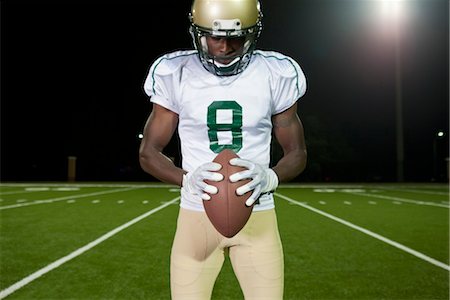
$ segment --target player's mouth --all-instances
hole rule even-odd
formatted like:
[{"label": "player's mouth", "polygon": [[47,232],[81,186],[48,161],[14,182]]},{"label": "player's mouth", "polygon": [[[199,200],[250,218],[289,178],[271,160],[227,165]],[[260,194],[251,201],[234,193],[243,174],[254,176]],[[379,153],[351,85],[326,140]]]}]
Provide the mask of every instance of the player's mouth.
[{"label": "player's mouth", "polygon": [[214,57],[214,61],[220,64],[225,65],[229,65],[230,63],[234,63],[235,60],[238,59],[238,55],[231,55],[227,56],[221,56],[223,57],[218,56]]},{"label": "player's mouth", "polygon": [[226,64],[225,65],[229,64],[232,60],[230,59],[216,59],[216,61],[222,64]]}]

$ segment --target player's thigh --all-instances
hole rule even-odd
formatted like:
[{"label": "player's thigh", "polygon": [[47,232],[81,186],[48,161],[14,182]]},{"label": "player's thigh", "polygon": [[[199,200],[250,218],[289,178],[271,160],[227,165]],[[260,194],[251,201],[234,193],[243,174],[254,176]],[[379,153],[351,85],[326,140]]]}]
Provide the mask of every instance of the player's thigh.
[{"label": "player's thigh", "polygon": [[246,299],[282,299],[284,286],[284,266],[282,245],[277,225],[276,215],[274,209],[269,211],[257,212],[253,213],[247,224],[239,234],[240,243],[230,249],[230,258],[232,262],[233,268],[243,291]]},{"label": "player's thigh", "polygon": [[180,209],[176,232],[171,254],[171,281],[172,299],[209,299],[216,279],[224,262],[223,250],[218,248],[217,234],[210,225],[204,213]]}]

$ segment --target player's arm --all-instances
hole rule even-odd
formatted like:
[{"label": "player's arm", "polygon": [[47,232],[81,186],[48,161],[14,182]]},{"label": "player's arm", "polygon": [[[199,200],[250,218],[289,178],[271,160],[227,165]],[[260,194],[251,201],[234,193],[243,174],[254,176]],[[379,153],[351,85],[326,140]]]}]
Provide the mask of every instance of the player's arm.
[{"label": "player's arm", "polygon": [[273,169],[277,175],[280,182],[284,181],[288,181],[294,178],[302,172],[306,168],[307,154],[303,126],[299,117],[297,114],[297,103],[288,109],[272,117],[273,128],[275,136],[281,146],[284,153],[283,157],[279,161]]},{"label": "player's arm", "polygon": [[170,141],[174,133],[178,123],[178,114],[175,113],[159,105],[154,103],[152,111],[145,125],[142,139],[139,150],[139,159],[142,169],[163,182],[175,184],[181,187],[183,176],[186,172],[180,168],[176,167],[172,161],[166,156],[162,152]]},{"label": "player's arm", "polygon": [[164,182],[177,185],[182,187],[189,193],[200,196],[204,200],[210,200],[209,194],[217,194],[217,188],[204,182],[205,179],[215,181],[219,181],[223,180],[223,176],[215,171],[219,171],[222,165],[212,162],[208,162],[200,166],[192,172],[188,173],[184,170],[175,166],[173,162],[161,152],[170,141],[174,133],[178,123],[178,115],[175,113],[157,104],[153,104],[153,109],[148,119],[144,128],[144,132],[139,151],[139,158],[142,169],[153,176]]},{"label": "player's arm", "polygon": [[258,199],[261,194],[272,191],[276,189],[280,181],[287,181],[294,178],[304,170],[306,163],[306,149],[302,124],[296,112],[297,104],[295,104],[291,107],[283,112],[273,116],[272,119],[275,136],[283,149],[284,155],[273,169],[264,167],[263,166],[248,160],[237,158],[230,159],[230,164],[243,167],[247,169],[230,175],[230,181],[235,182],[248,178],[252,181],[238,188],[235,193],[242,195],[249,191],[253,190],[252,195],[246,200],[246,205],[250,206]]}]

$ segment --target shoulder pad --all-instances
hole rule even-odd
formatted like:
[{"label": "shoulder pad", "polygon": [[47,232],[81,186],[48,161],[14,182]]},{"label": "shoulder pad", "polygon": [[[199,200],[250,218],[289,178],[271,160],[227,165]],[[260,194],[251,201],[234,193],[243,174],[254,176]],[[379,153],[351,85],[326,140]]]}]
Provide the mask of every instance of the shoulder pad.
[{"label": "shoulder pad", "polygon": [[185,50],[183,51],[177,51],[166,54],[161,56],[155,60],[151,67],[150,71],[152,74],[156,74],[162,76],[172,74],[182,67],[187,64],[192,57],[197,55],[197,50]]},{"label": "shoulder pad", "polygon": [[275,73],[283,77],[288,77],[299,76],[299,72],[302,72],[298,64],[295,60],[290,57],[275,51],[268,51],[256,50],[254,53],[255,55],[260,57],[266,64],[269,69]]}]

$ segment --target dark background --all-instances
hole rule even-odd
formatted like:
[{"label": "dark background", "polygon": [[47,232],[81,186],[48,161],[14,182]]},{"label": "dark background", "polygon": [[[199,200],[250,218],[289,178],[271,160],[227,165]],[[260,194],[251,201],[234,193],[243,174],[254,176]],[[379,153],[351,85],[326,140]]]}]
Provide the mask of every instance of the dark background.
[{"label": "dark background", "polygon": [[[67,156],[77,156],[77,181],[150,181],[152,177],[141,170],[138,161],[139,135],[150,111],[150,104],[143,90],[143,84],[151,63],[160,55],[173,50],[191,48],[187,15],[190,9],[190,1],[129,1],[125,2],[83,1],[33,1],[6,0],[1,2],[1,181],[37,180],[42,181],[67,180]],[[309,157],[307,170],[295,180],[304,182],[337,181],[396,181],[395,80],[395,26],[387,14],[396,2],[361,0],[292,0],[286,1],[262,0],[264,30],[258,45],[262,49],[279,51],[296,59],[306,74],[308,86],[306,95],[300,100],[298,113],[304,124]],[[404,181],[447,181],[449,86],[449,1],[433,0],[400,1],[401,8],[399,48],[401,67],[405,161]],[[175,137],[165,151],[179,163],[178,141]],[[273,150],[274,163],[280,157],[279,149],[275,143]],[[435,136],[440,129],[446,134],[442,139]]]}]

